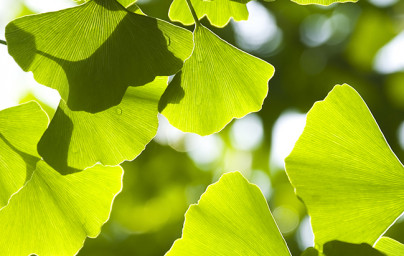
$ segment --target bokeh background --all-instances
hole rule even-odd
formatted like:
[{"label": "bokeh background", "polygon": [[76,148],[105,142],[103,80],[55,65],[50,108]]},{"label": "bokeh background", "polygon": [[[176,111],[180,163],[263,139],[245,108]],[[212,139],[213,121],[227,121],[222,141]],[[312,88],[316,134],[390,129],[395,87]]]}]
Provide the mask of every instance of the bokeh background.
[{"label": "bokeh background", "polygon": [[[278,0],[274,2],[253,1],[247,4],[250,14],[249,21],[233,22],[223,29],[211,28],[217,34],[230,43],[273,64],[276,69],[275,75],[269,84],[269,93],[261,111],[232,122],[219,133],[204,137],[182,132],[171,126],[165,118],[160,115],[160,126],[157,136],[137,159],[122,164],[125,170],[123,191],[115,200],[110,220],[103,228],[99,238],[87,240],[79,255],[124,255],[159,256],[168,251],[174,241],[181,236],[184,214],[189,205],[196,202],[209,184],[217,181],[224,172],[239,170],[251,181],[260,187],[293,255],[299,255],[302,250],[313,244],[313,236],[305,207],[296,197],[285,173],[283,160],[291,151],[305,124],[305,115],[315,101],[322,100],[335,84],[348,83],[358,91],[367,103],[393,150],[403,163],[404,157],[404,1],[394,0],[361,0],[355,4],[337,4],[327,7],[298,5],[287,0]],[[35,82],[31,73],[24,73],[7,53],[7,47],[0,45],[0,110],[33,99],[39,100],[51,117],[60,99],[57,92]],[[52,11],[76,5],[73,0],[0,0],[0,38],[4,39],[5,25],[14,18],[40,12]],[[171,0],[140,0],[138,4],[146,14],[166,20]],[[404,221],[401,217],[386,234],[404,243]],[[210,27],[206,19],[202,23]]]}]

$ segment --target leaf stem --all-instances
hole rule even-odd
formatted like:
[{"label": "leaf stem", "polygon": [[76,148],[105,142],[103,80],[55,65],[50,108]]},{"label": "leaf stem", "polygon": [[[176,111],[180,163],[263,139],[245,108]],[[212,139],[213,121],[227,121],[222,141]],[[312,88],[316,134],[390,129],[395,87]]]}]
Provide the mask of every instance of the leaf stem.
[{"label": "leaf stem", "polygon": [[190,10],[192,15],[195,22],[196,27],[200,26],[201,25],[198,18],[196,13],[192,5],[191,0],[186,0],[188,6]]},{"label": "leaf stem", "polygon": [[0,44],[7,45],[7,42],[3,40],[0,39]]}]

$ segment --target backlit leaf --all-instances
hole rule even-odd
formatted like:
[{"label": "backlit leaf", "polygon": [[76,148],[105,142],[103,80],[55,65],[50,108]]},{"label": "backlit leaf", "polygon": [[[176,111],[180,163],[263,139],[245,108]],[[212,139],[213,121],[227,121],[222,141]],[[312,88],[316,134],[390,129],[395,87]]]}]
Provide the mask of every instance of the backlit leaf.
[{"label": "backlit leaf", "polygon": [[36,102],[31,102],[0,111],[0,208],[6,205],[11,195],[23,186],[26,181],[30,179],[36,163],[40,159],[37,152],[36,145],[46,128],[48,123],[48,118],[46,114]]},{"label": "backlit leaf", "polygon": [[258,187],[250,183],[238,172],[224,174],[221,179],[215,184],[211,185],[202,196],[197,205],[191,205],[185,216],[185,222],[183,230],[182,238],[176,241],[166,256],[176,256],[180,255],[189,256],[198,256],[202,255],[209,256],[257,255],[258,256],[266,255],[271,256],[291,256],[284,240],[277,227],[263,195]]},{"label": "backlit leaf", "polygon": [[[205,15],[212,25],[219,27],[223,27],[227,25],[232,17],[235,21],[248,20],[248,12],[246,4],[250,0],[241,0],[237,1],[227,0],[191,0],[191,2],[199,19],[202,19]],[[190,25],[195,24],[191,13],[188,7],[186,0],[174,0],[170,7],[169,13],[169,17],[172,21],[176,21],[180,22],[185,25]]]},{"label": "backlit leaf", "polygon": [[158,124],[158,102],[164,90],[167,86],[167,77],[157,77],[155,81],[144,86],[138,87],[129,87],[122,101],[119,105],[98,113],[93,114],[82,111],[72,111],[68,109],[65,103],[61,101],[54,117],[39,143],[38,148],[40,154],[48,163],[61,173],[70,173],[69,168],[82,169],[91,166],[99,162],[105,165],[116,165],[125,160],[129,160],[133,159],[144,150],[145,146],[156,135]]},{"label": "backlit leaf", "polygon": [[375,248],[384,253],[388,256],[395,256],[404,255],[404,244],[402,244],[399,242],[387,237],[383,237],[376,243]]},{"label": "backlit leaf", "polygon": [[197,133],[201,135],[206,135],[219,131],[234,118],[240,118],[251,112],[259,111],[268,92],[268,82],[275,72],[273,66],[232,46],[218,37],[205,27],[198,25],[195,30],[194,35],[195,48],[190,58],[185,61],[183,69],[175,76],[160,100],[159,109],[162,114],[167,117],[171,124],[183,131]]},{"label": "backlit leaf", "polygon": [[372,115],[361,97],[354,89],[347,85],[336,85],[323,102],[316,102],[308,114],[306,126],[303,133],[297,142],[292,152],[285,160],[287,174],[298,195],[304,202],[308,209],[315,237],[315,245],[321,247],[326,241],[337,240],[352,243],[366,243],[373,245],[383,233],[401,214],[404,210],[404,168],[391,150]]},{"label": "backlit leaf", "polygon": [[114,0],[93,0],[79,6],[59,11],[23,17],[10,22],[6,28],[6,36],[9,52],[24,71],[32,71],[36,80],[40,83],[58,90],[62,98],[66,101],[69,108],[73,110],[82,110],[93,113],[107,109],[112,106],[119,104],[128,86],[140,86],[152,81],[157,76],[165,76],[174,74],[183,66],[183,60],[189,56],[193,47],[191,32],[161,20],[133,13],[127,10],[120,4]]},{"label": "backlit leaf", "polygon": [[112,202],[117,193],[121,191],[122,167],[110,167],[96,166],[81,172],[66,176],[62,176],[41,160],[38,163],[30,181],[16,194],[11,198],[9,204],[0,211],[0,254],[6,256],[25,256],[34,253],[41,256],[52,256],[56,255],[65,256],[75,255],[82,246],[86,237],[96,237],[100,232],[101,226],[108,220]]}]

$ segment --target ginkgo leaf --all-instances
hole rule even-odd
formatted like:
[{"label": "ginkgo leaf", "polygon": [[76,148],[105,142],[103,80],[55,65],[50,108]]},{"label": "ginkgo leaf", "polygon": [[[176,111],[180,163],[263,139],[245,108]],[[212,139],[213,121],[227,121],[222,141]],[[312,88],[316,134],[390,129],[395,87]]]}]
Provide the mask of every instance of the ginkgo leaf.
[{"label": "ginkgo leaf", "polygon": [[35,164],[40,159],[36,149],[36,145],[46,128],[48,123],[48,118],[46,114],[36,102],[31,102],[0,111],[0,208],[6,205],[11,195],[23,186],[26,180],[30,179],[32,173],[35,168]]},{"label": "ginkgo leaf", "polygon": [[174,74],[181,69],[184,60],[191,54],[193,46],[191,32],[161,20],[130,12],[115,0],[93,0],[79,6],[59,11],[28,16],[17,19],[9,23],[6,28],[6,36],[9,52],[24,71],[32,71],[36,80],[40,83],[58,90],[62,98],[66,101],[69,108],[73,110],[82,110],[94,113],[107,109],[112,106],[119,104],[128,86],[140,86],[152,81],[157,76],[165,76]]},{"label": "ginkgo leaf", "polygon": [[160,101],[159,110],[174,126],[183,131],[197,133],[201,135],[206,135],[219,131],[234,118],[240,118],[251,112],[259,111],[268,92],[268,82],[275,72],[273,66],[230,45],[201,25],[197,25],[194,34],[195,48],[190,58],[185,61],[183,68],[173,79],[164,93]]},{"label": "ginkgo leaf", "polygon": [[383,237],[376,243],[375,248],[382,252],[386,254],[386,256],[395,256],[404,255],[404,244],[402,244],[399,242],[388,237]]},{"label": "ginkgo leaf", "polygon": [[157,77],[153,82],[141,87],[130,87],[119,105],[98,113],[93,114],[82,111],[71,111],[62,100],[54,117],[38,145],[38,151],[45,161],[61,173],[70,173],[69,168],[82,169],[91,166],[99,162],[105,165],[116,165],[124,161],[133,159],[144,150],[145,147],[156,134],[158,125],[158,103],[161,96],[167,86],[167,77]]},{"label": "ginkgo leaf", "polygon": [[321,5],[330,5],[334,3],[343,3],[352,2],[356,2],[359,0],[290,0],[292,1],[302,5],[316,4]]},{"label": "ginkgo leaf", "polygon": [[120,192],[123,170],[119,167],[104,167],[98,165],[84,171],[66,176],[62,176],[40,159],[31,178],[23,188],[9,200],[9,204],[0,211],[0,254],[6,256],[24,256],[34,254],[41,256],[68,256],[75,255],[82,246],[86,237],[96,237],[100,232],[101,226],[108,220],[113,198]]},{"label": "ginkgo leaf", "polygon": [[183,229],[182,238],[175,241],[172,247],[166,256],[176,256],[180,255],[189,256],[198,256],[202,255],[209,256],[257,255],[258,256],[266,255],[271,256],[291,256],[284,240],[276,225],[265,199],[258,187],[250,183],[238,172],[224,174],[218,182],[210,186],[202,196],[197,205],[191,205],[185,216],[185,221]]},{"label": "ginkgo leaf", "polygon": [[387,256],[384,254],[370,245],[365,243],[357,244],[343,242],[336,240],[332,241],[330,241],[324,244],[323,251],[324,255],[327,256]]},{"label": "ginkgo leaf", "polygon": [[310,215],[316,244],[320,248],[326,241],[337,240],[352,243],[367,243],[372,245],[401,214],[404,210],[404,168],[390,148],[368,108],[358,93],[348,85],[336,85],[324,101],[315,103],[312,109],[308,112],[306,127],[291,153],[285,160],[286,171],[297,195],[304,201]]},{"label": "ginkgo leaf", "polygon": [[[207,17],[211,24],[217,27],[223,27],[227,25],[232,17],[236,21],[247,20],[249,15],[246,5],[250,0],[240,0],[236,1],[230,0],[190,0],[194,8],[198,18],[201,19],[205,16]],[[174,0],[171,5],[169,11],[169,17],[172,21],[176,21],[180,22],[185,25],[190,25],[194,24],[194,20],[190,11],[187,4],[186,0]]]}]

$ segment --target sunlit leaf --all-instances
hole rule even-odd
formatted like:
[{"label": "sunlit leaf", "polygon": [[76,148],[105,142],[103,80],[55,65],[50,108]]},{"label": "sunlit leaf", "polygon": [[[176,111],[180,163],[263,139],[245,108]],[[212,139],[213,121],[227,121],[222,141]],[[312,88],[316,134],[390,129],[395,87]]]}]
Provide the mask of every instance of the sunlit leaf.
[{"label": "sunlit leaf", "polygon": [[39,156],[37,152],[36,145],[46,128],[48,123],[48,118],[46,114],[36,102],[31,102],[0,111],[0,208],[6,205],[10,196],[23,186],[26,180],[30,179],[32,173],[35,168],[35,164],[39,160]]},{"label": "sunlit leaf", "polygon": [[30,181],[16,194],[11,198],[9,204],[0,211],[0,249],[1,255],[10,256],[29,255],[33,253],[41,256],[66,255],[74,255],[83,246],[83,242],[86,237],[96,237],[100,232],[101,226],[108,220],[112,202],[117,193],[121,190],[122,171],[121,167],[110,167],[96,166],[81,172],[66,176],[62,176],[41,160],[38,163]]},{"label": "sunlit leaf", "polygon": [[188,209],[181,239],[177,240],[167,254],[167,256],[176,255],[196,256],[205,255],[223,256],[244,255],[268,255],[285,256],[290,254],[284,240],[277,227],[264,197],[258,187],[250,183],[239,173],[237,172],[223,175],[221,179],[215,184],[211,185],[202,196],[197,205],[193,205]]},{"label": "sunlit leaf", "polygon": [[356,2],[359,0],[290,0],[299,4],[306,5],[312,4],[325,5],[330,5],[334,3],[343,3],[352,2]]},{"label": "sunlit leaf", "polygon": [[[246,4],[250,0],[241,0],[237,1],[227,0],[191,0],[191,2],[199,19],[202,19],[205,15],[212,25],[219,27],[223,27],[227,25],[232,17],[235,21],[248,20],[248,12]],[[185,25],[190,25],[195,24],[191,13],[188,7],[186,0],[174,0],[170,7],[169,13],[169,17],[172,21],[176,21],[180,22]]]},{"label": "sunlit leaf", "polygon": [[61,173],[69,173],[69,168],[82,169],[91,166],[99,162],[105,165],[116,165],[125,160],[130,160],[134,158],[144,150],[145,146],[156,135],[158,124],[158,103],[161,96],[167,86],[167,77],[157,77],[155,81],[144,86],[138,87],[129,87],[122,101],[119,105],[98,113],[93,114],[82,111],[72,111],[68,109],[65,103],[61,101],[56,113],[49,126],[38,145],[39,154],[53,167]]},{"label": "sunlit leaf", "polygon": [[164,93],[160,102],[159,109],[162,114],[167,117],[171,124],[183,131],[197,133],[201,135],[206,135],[219,131],[234,118],[240,118],[251,112],[260,110],[268,91],[268,81],[274,74],[273,66],[230,45],[202,26],[197,26],[194,35],[195,48],[190,58],[185,61],[183,69],[174,78]]},{"label": "sunlit leaf", "polygon": [[352,243],[367,243],[373,245],[388,227],[400,216],[404,209],[404,168],[391,150],[372,115],[359,94],[351,87],[347,85],[337,85],[329,94],[324,101],[317,102],[307,115],[307,122],[303,133],[297,142],[292,152],[285,160],[286,168],[289,178],[297,193],[307,206],[315,237],[315,244],[320,247],[327,241],[336,240]]},{"label": "sunlit leaf", "polygon": [[387,237],[383,237],[376,243],[375,248],[384,253],[388,256],[395,256],[404,255],[404,244],[402,244],[399,242]]},{"label": "sunlit leaf", "polygon": [[58,90],[71,110],[84,110],[88,112],[98,112],[119,104],[128,86],[140,86],[152,81],[157,76],[163,76],[175,74],[182,66],[183,62],[190,54],[193,48],[192,37],[190,32],[161,20],[133,13],[127,10],[120,4],[114,0],[93,0],[80,6],[55,12],[27,16],[13,21],[6,26],[6,36],[9,52],[24,71],[32,71],[36,80],[40,83]]}]

